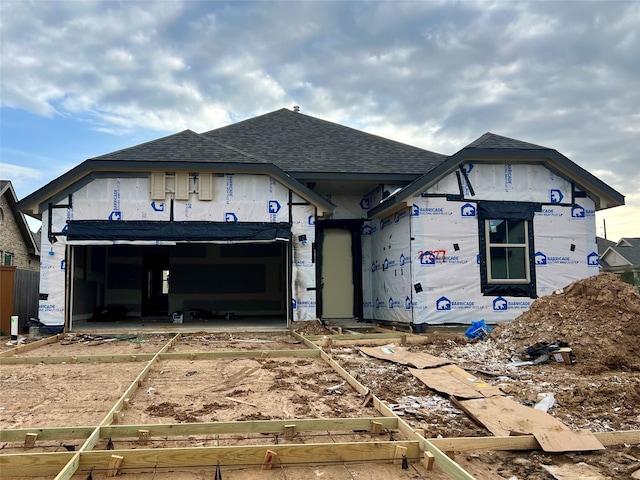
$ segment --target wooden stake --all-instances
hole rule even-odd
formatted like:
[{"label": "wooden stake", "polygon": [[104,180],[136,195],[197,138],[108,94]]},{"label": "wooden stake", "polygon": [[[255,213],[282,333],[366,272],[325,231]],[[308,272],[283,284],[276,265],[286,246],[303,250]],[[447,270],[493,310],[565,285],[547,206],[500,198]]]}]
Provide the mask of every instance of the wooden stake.
[{"label": "wooden stake", "polygon": [[121,411],[115,411],[113,414],[113,419],[112,423],[116,425],[120,423],[120,417]]},{"label": "wooden stake", "polygon": [[37,433],[27,433],[25,436],[24,448],[33,448],[37,439],[38,435]]},{"label": "wooden stake", "polygon": [[371,431],[373,433],[381,433],[383,429],[382,427],[382,423],[374,421],[372,422]]},{"label": "wooden stake", "polygon": [[114,477],[118,474],[118,470],[123,462],[124,457],[117,455],[112,455],[109,462],[108,469],[105,474],[106,477]]},{"label": "wooden stake", "polygon": [[433,468],[435,458],[433,454],[429,451],[425,451],[424,454],[423,463],[424,467],[428,470],[432,470]]},{"label": "wooden stake", "polygon": [[275,459],[276,459],[277,455],[276,453],[270,450],[267,450],[263,461],[262,470],[270,470]]},{"label": "wooden stake", "polygon": [[294,438],[296,425],[295,424],[291,424],[289,425],[285,425],[284,428],[284,432],[285,438],[290,439]]},{"label": "wooden stake", "polygon": [[125,398],[123,401],[123,410],[128,410],[130,407],[130,398]]},{"label": "wooden stake", "polygon": [[138,439],[139,443],[147,445],[149,438],[149,430],[138,430]]},{"label": "wooden stake", "polygon": [[368,391],[363,400],[362,405],[363,407],[367,407],[373,400],[373,394],[370,392],[372,391]]},{"label": "wooden stake", "polygon": [[403,456],[406,456],[407,452],[407,447],[400,446],[396,446],[394,456],[393,464],[396,465],[401,465]]}]

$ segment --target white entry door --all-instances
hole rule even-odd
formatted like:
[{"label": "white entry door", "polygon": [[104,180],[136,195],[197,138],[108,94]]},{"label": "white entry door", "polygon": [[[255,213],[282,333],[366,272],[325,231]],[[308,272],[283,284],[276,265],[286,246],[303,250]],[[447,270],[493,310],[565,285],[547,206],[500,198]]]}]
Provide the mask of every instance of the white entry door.
[{"label": "white entry door", "polygon": [[322,318],[354,318],[354,291],[352,245],[352,236],[350,231],[341,229],[324,229],[323,233],[322,252]]}]

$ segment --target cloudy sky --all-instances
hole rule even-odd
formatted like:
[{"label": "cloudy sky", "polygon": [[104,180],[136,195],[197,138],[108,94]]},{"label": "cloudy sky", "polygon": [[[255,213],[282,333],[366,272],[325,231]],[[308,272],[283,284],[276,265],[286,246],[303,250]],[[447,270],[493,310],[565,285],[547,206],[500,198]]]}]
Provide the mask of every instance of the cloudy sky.
[{"label": "cloudy sky", "polygon": [[605,217],[608,239],[640,234],[640,1],[358,2],[281,2],[19,1],[3,0],[0,4],[1,54],[1,178],[12,180],[20,199],[86,159],[186,129],[201,132],[284,107],[301,106],[301,112],[445,154],[452,154],[487,131],[555,148],[625,195],[627,204],[598,215],[598,234],[602,234]]}]

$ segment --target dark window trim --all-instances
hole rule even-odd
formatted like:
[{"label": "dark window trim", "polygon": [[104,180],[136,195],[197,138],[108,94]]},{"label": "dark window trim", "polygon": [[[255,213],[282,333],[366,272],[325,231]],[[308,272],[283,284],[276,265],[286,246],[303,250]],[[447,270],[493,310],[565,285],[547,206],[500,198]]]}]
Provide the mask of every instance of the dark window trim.
[{"label": "dark window trim", "polygon": [[[519,297],[537,298],[537,294],[535,270],[535,252],[533,219],[535,212],[541,211],[542,205],[538,203],[524,202],[504,202],[482,201],[478,203],[478,225],[480,250],[479,254],[481,289],[484,296],[498,296],[503,295]],[[485,221],[492,219],[517,220],[527,220],[529,251],[529,274],[530,282],[525,284],[502,283],[489,283],[487,276],[487,243],[485,225]]]}]

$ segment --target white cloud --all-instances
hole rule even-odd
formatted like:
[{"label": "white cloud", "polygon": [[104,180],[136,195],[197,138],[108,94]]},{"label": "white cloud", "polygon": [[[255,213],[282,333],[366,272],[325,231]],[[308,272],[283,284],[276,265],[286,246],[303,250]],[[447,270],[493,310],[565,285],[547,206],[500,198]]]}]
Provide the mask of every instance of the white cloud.
[{"label": "white cloud", "polygon": [[100,131],[121,135],[152,129],[161,134],[187,129],[205,131],[236,120],[297,104],[304,112],[445,154],[452,154],[487,131],[555,148],[593,173],[604,166],[613,173],[602,178],[629,196],[638,186],[637,136],[640,131],[640,62],[636,61],[640,45],[640,2],[276,2],[47,2],[7,1],[0,4],[2,39],[2,105],[54,118],[59,115],[82,119]]}]

